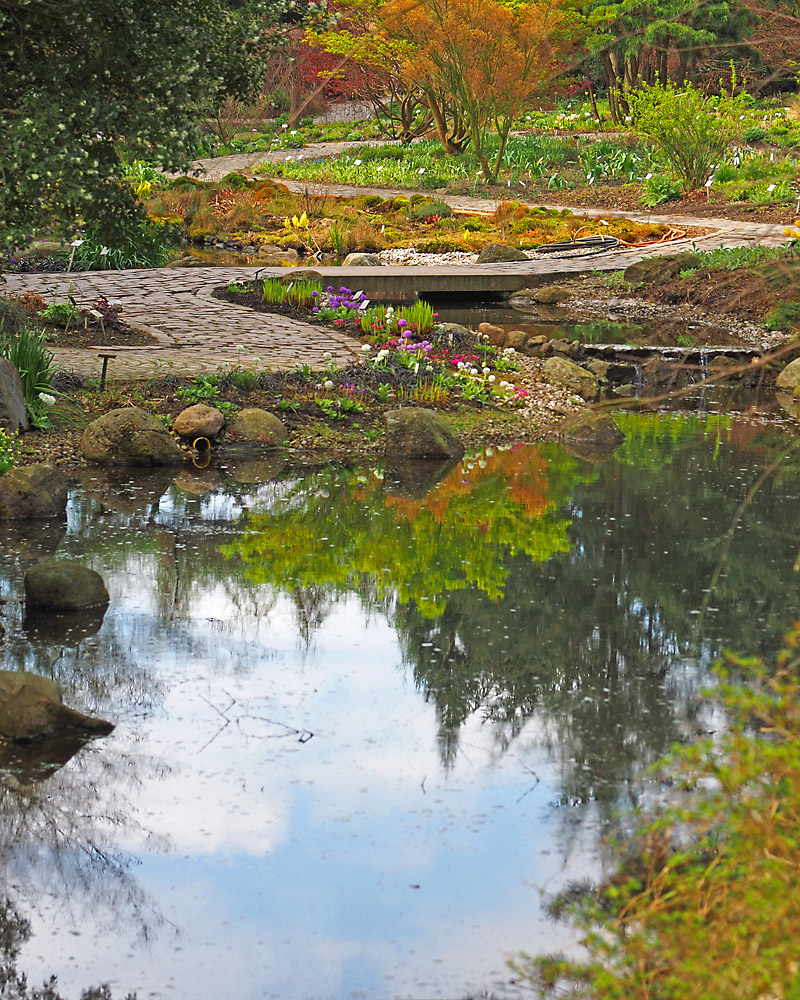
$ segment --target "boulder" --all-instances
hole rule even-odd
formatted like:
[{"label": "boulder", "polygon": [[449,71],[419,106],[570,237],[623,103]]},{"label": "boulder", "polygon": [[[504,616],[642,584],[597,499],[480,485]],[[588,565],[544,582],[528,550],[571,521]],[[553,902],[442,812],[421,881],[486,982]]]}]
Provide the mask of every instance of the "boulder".
[{"label": "boulder", "polygon": [[526,350],[528,339],[531,334],[522,330],[517,329],[506,332],[504,347],[511,348],[522,353]]},{"label": "boulder", "polygon": [[775,382],[775,387],[788,393],[794,393],[795,389],[800,383],[800,358],[797,358],[788,363],[778,375]]},{"label": "boulder", "polygon": [[30,672],[0,671],[0,734],[7,739],[22,743],[79,732],[96,735],[107,735],[115,727],[106,720],[89,716],[71,709],[63,704],[58,685],[53,681]]},{"label": "boulder", "polygon": [[381,259],[379,254],[374,254],[362,252],[355,252],[347,254],[342,263],[342,266],[353,267],[368,267],[381,266]]},{"label": "boulder", "polygon": [[554,286],[547,286],[542,288],[533,290],[534,294],[534,301],[539,304],[548,305],[557,305],[568,301],[571,297],[570,293],[565,289]]},{"label": "boulder", "polygon": [[624,273],[624,280],[636,284],[644,283],[648,284],[668,281],[677,276],[681,271],[700,264],[700,258],[694,253],[685,252],[669,256],[663,256],[649,257],[628,266]]},{"label": "boulder", "polygon": [[498,347],[504,347],[506,339],[506,330],[501,326],[485,322],[481,322],[478,327],[478,332],[489,338],[488,342],[491,346]]},{"label": "boulder", "polygon": [[566,358],[557,356],[545,359],[542,368],[543,380],[548,383],[561,386],[589,402],[596,400],[599,393],[599,382],[595,375]]},{"label": "boulder", "polygon": [[280,445],[288,439],[288,432],[282,421],[272,413],[258,408],[249,408],[238,411],[228,423],[228,428],[231,434],[242,441],[254,442],[273,447]]},{"label": "boulder", "polygon": [[525,253],[517,248],[509,245],[497,243],[492,243],[483,248],[480,252],[476,261],[477,264],[485,264],[526,261],[529,259]]},{"label": "boulder", "polygon": [[16,367],[7,360],[0,358],[0,426],[8,432],[17,432],[29,430],[30,426],[26,407],[22,382]]},{"label": "boulder", "polygon": [[435,336],[437,343],[440,343],[452,350],[459,351],[468,347],[474,346],[476,339],[476,334],[468,328],[460,324],[454,323],[440,323],[435,328]]},{"label": "boulder", "polygon": [[56,517],[65,513],[67,501],[67,485],[63,476],[53,465],[37,464],[13,469],[0,476],[0,519],[36,519]]},{"label": "boulder", "polygon": [[[286,285],[298,282],[307,282],[316,281],[323,282],[323,276],[321,272],[315,269],[309,268],[299,268],[291,271],[279,277],[280,284]],[[286,251],[277,248],[280,253],[285,255]]]},{"label": "boulder", "polygon": [[520,311],[535,311],[537,305],[558,305],[568,301],[571,297],[567,290],[554,286],[545,286],[540,288],[526,288],[515,291],[509,299],[509,305]]},{"label": "boulder", "polygon": [[193,440],[199,437],[215,438],[221,431],[225,423],[225,417],[217,408],[198,403],[183,410],[175,419],[173,426],[174,431],[181,437]]},{"label": "boulder", "polygon": [[435,411],[423,408],[406,407],[386,412],[384,418],[386,435],[385,442],[386,455],[400,458],[458,458],[463,455],[464,449],[449,420],[443,415]]},{"label": "boulder", "polygon": [[561,431],[562,441],[570,452],[588,461],[602,461],[610,457],[625,439],[625,435],[608,414],[586,411],[567,419],[562,426]]},{"label": "boulder", "polygon": [[109,596],[102,578],[97,572],[74,561],[54,558],[41,560],[26,572],[24,580],[27,607],[59,611],[75,611],[108,604]]},{"label": "boulder", "polygon": [[81,453],[87,461],[103,465],[150,466],[164,466],[183,465],[184,454],[159,420],[154,416],[135,406],[110,411],[86,426],[81,442]]}]

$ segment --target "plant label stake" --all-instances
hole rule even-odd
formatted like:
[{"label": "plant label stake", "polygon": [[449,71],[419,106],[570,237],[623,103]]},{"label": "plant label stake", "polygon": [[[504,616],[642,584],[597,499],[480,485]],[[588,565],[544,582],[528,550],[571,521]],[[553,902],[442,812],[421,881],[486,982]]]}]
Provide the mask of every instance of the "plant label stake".
[{"label": "plant label stake", "polygon": [[102,366],[100,384],[101,391],[105,388],[108,364],[109,360],[115,358],[115,353],[111,352],[98,353],[98,357],[102,359]]},{"label": "plant label stake", "polygon": [[68,263],[67,272],[70,272],[74,261],[75,249],[83,244],[84,240],[80,239],[77,239],[72,241],[70,245],[71,249],[70,255]]}]

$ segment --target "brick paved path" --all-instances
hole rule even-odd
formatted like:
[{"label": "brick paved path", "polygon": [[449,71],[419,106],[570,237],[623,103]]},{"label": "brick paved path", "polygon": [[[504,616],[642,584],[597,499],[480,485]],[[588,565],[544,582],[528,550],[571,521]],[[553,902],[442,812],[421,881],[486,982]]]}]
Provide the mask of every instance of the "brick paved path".
[{"label": "brick paved path", "polygon": [[[209,293],[216,286],[250,278],[257,269],[252,267],[172,268],[67,274],[9,274],[0,286],[0,294],[13,294],[29,289],[62,302],[70,290],[80,306],[102,295],[122,301],[124,317],[131,325],[148,329],[158,343],[144,348],[114,348],[116,356],[109,366],[109,379],[147,378],[157,370],[190,375],[237,363],[252,368],[258,365],[275,370],[292,369],[299,361],[320,370],[325,364],[324,353],[330,352],[338,366],[363,356],[356,342],[336,332],[280,316],[259,313],[213,299]],[[610,253],[598,258],[546,259],[520,263],[481,266],[500,272],[524,273],[534,284],[558,275],[622,268],[643,257],[684,250],[693,243],[704,249],[718,246],[775,245],[785,241],[783,226],[716,220],[585,210],[585,215],[620,215],[679,226],[706,226],[714,232],[700,238],[651,248]],[[54,352],[59,365],[84,375],[94,376],[100,371],[99,349],[58,349]],[[333,283],[346,279],[350,287],[358,287],[360,269],[326,268]],[[446,199],[457,207],[491,209],[496,204],[485,200],[455,197]],[[227,157],[215,164],[215,173],[242,167],[242,157]],[[431,266],[415,268],[384,268],[382,273],[431,274]],[[467,273],[476,266],[440,267],[437,272]],[[336,186],[331,193],[346,194],[369,190]],[[282,273],[280,268],[268,268],[271,273]],[[376,188],[386,197],[393,192]]]}]

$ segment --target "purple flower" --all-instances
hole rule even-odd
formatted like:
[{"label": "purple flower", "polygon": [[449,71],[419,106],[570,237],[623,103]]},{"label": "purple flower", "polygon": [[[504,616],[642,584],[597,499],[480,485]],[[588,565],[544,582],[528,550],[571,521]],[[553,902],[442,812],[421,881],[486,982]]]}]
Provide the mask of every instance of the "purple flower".
[{"label": "purple flower", "polygon": [[311,292],[312,297],[318,297],[318,291],[314,290]]}]

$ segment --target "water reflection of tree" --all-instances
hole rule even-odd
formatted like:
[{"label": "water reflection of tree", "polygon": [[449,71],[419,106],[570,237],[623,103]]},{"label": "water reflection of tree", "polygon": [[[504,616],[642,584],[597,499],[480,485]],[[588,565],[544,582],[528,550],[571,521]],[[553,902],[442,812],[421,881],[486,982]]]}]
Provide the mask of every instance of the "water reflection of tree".
[{"label": "water reflection of tree", "polygon": [[42,899],[58,899],[58,920],[70,919],[77,924],[88,918],[102,932],[124,935],[132,941],[145,942],[164,926],[164,919],[143,891],[132,872],[133,860],[119,845],[135,838],[148,840],[153,850],[164,849],[168,846],[143,829],[136,818],[133,793],[143,781],[166,776],[167,767],[137,753],[115,740],[101,740],[86,745],[74,758],[43,781],[27,780],[18,764],[0,770],[0,853],[4,886],[21,908],[30,903],[40,909]]},{"label": "water reflection of tree", "polygon": [[475,712],[501,727],[505,741],[517,737],[532,714],[544,722],[551,746],[562,758],[564,801],[616,798],[645,764],[695,729],[699,707],[694,695],[705,679],[705,666],[726,645],[754,649],[777,641],[800,594],[796,575],[791,572],[795,551],[785,540],[797,537],[800,523],[795,505],[785,503],[784,469],[756,492],[742,522],[747,526],[727,553],[726,572],[718,581],[711,613],[699,633],[697,613],[716,568],[720,547],[743,495],[758,477],[765,458],[783,442],[765,435],[761,455],[737,448],[729,428],[712,428],[698,448],[695,425],[666,421],[639,424],[650,436],[632,440],[616,461],[601,466],[599,488],[576,483],[567,511],[572,521],[570,554],[554,556],[544,568],[519,557],[511,562],[504,600],[497,605],[473,588],[455,594],[440,619],[432,621],[411,602],[397,609],[396,623],[416,681],[437,706],[443,760],[449,767],[457,752],[459,728]]}]

